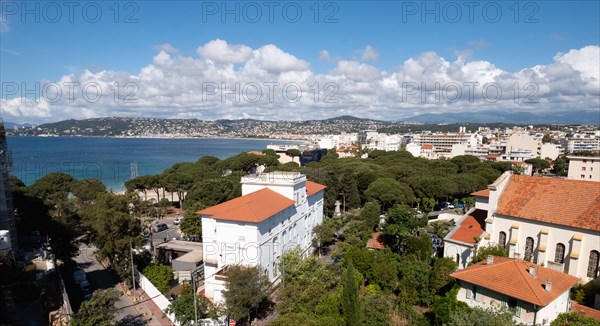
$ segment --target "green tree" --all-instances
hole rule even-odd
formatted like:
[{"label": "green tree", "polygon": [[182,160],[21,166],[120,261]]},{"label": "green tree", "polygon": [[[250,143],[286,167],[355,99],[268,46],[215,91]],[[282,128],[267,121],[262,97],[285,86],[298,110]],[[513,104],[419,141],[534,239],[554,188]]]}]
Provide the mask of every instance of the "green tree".
[{"label": "green tree", "polygon": [[449,325],[464,326],[510,326],[517,325],[513,320],[513,314],[510,310],[504,309],[499,309],[501,310],[490,308],[486,309],[480,308],[470,308],[468,309],[457,309],[451,312],[450,316]]},{"label": "green tree", "polygon": [[351,262],[346,268],[342,277],[343,290],[341,303],[342,311],[347,326],[359,326],[361,323],[361,309],[358,294],[358,285],[355,278],[353,266]]},{"label": "green tree", "polygon": [[369,202],[360,210],[359,217],[368,226],[372,229],[379,226],[381,212],[381,208],[378,203],[373,201],[374,202]]},{"label": "green tree", "polygon": [[430,289],[433,294],[437,294],[440,290],[444,288],[453,282],[453,278],[449,275],[455,271],[457,267],[457,263],[453,260],[449,258],[439,258],[435,257],[433,261],[432,271],[430,275],[430,282],[429,280]]},{"label": "green tree", "polygon": [[94,200],[97,194],[106,192],[106,187],[100,180],[96,179],[88,179],[90,178],[72,182],[72,191],[73,195],[77,198],[83,203],[88,203]]},{"label": "green tree", "polygon": [[194,310],[194,294],[192,288],[189,284],[184,283],[182,287],[181,294],[167,307],[166,312],[174,314],[177,321],[181,326],[189,326],[194,325],[196,314],[197,313],[199,319],[208,318],[216,319],[218,316],[218,310],[209,300],[201,296],[196,296],[196,312]]},{"label": "green tree", "polygon": [[543,144],[544,143],[548,143],[552,142],[553,139],[551,135],[549,134],[545,134],[542,139]]},{"label": "green tree", "polygon": [[568,174],[568,160],[567,156],[558,156],[554,161],[553,167],[553,171],[556,175],[561,176],[567,176]]},{"label": "green tree", "polygon": [[389,297],[384,295],[367,295],[363,297],[362,306],[364,310],[363,315],[364,317],[360,325],[373,326],[381,326],[392,325],[391,316],[391,311],[394,307],[393,303]]},{"label": "green tree", "polygon": [[65,196],[70,192],[74,182],[76,181],[74,178],[67,174],[59,172],[54,172],[45,175],[37,180],[27,188],[28,192],[36,196],[43,198],[48,198],[51,194],[58,193],[64,194]]},{"label": "green tree", "polygon": [[83,302],[78,312],[74,314],[70,321],[70,325],[75,326],[109,326],[116,325],[115,317],[118,309],[115,307],[115,303],[119,300],[120,294],[117,290],[111,289],[94,291],[91,299]]},{"label": "green tree", "polygon": [[173,280],[173,272],[172,267],[156,263],[155,263],[146,267],[142,272],[155,287],[164,294],[168,293],[170,289],[170,285]]},{"label": "green tree", "polygon": [[189,209],[186,209],[184,216],[180,223],[180,230],[185,236],[189,237],[198,238],[202,236],[202,219],[201,215],[196,214],[200,207],[194,206]]},{"label": "green tree", "polygon": [[270,283],[267,277],[260,271],[258,267],[248,267],[236,265],[230,265],[225,274],[227,278],[225,282],[226,289],[223,293],[226,305],[226,311],[229,317],[239,321],[243,319],[250,323],[252,315],[267,298],[267,294],[270,287]]},{"label": "green tree", "polygon": [[396,204],[411,204],[416,200],[413,192],[408,186],[390,178],[380,178],[375,181],[369,186],[365,192],[367,199],[372,200],[377,200],[381,205],[384,210],[389,208]]},{"label": "green tree", "polygon": [[452,325],[448,323],[450,323],[451,315],[460,310],[468,310],[469,308],[467,304],[461,301],[457,301],[457,294],[460,289],[460,286],[456,285],[442,297],[436,297],[433,304],[431,309],[433,316],[432,320],[434,325],[438,326],[447,325]]},{"label": "green tree", "polygon": [[551,322],[550,326],[600,326],[600,322],[590,317],[583,316],[579,313],[575,312],[568,313],[562,313],[558,315],[556,319]]},{"label": "green tree", "polygon": [[301,154],[300,150],[296,149],[289,149],[287,150],[286,150],[285,154],[290,157],[294,158],[295,157],[300,157],[301,155]]},{"label": "green tree", "polygon": [[549,168],[550,166],[546,160],[539,158],[533,158],[531,159],[525,160],[525,162],[532,165],[533,170],[533,174],[538,174],[542,172],[544,170]]},{"label": "green tree", "polygon": [[486,259],[488,255],[504,257],[508,257],[508,250],[504,247],[500,245],[490,245],[486,246],[477,248],[476,252],[472,259],[471,264],[473,264],[482,261]]}]

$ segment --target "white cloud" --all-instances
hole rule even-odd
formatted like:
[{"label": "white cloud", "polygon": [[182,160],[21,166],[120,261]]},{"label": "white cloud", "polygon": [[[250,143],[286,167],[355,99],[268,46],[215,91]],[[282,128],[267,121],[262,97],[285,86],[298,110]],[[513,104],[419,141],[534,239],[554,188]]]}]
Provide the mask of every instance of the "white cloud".
[{"label": "white cloud", "polygon": [[169,43],[164,43],[166,44],[158,44],[153,46],[153,49],[159,51],[165,52],[171,54],[179,54],[179,50],[174,47]]},{"label": "white cloud", "polygon": [[379,53],[376,49],[369,45],[368,44],[362,52],[362,60],[365,61],[374,61],[378,59],[379,57]]},{"label": "white cloud", "polygon": [[[55,83],[62,85],[62,98],[55,102],[43,96],[37,101],[19,98],[3,99],[1,115],[8,121],[46,122],[74,118],[79,119],[97,116],[135,116],[208,119],[252,117],[259,119],[318,119],[344,114],[391,119],[413,116],[415,112],[448,113],[458,111],[478,111],[517,110],[564,111],[574,108],[585,110],[596,110],[600,104],[599,62],[600,46],[590,46],[556,54],[553,64],[532,66],[515,72],[502,70],[489,61],[459,60],[451,61],[433,52],[426,52],[398,63],[395,71],[383,71],[375,66],[354,60],[339,60],[334,68],[324,73],[315,73],[307,62],[271,44],[253,49],[245,45],[232,45],[220,40],[213,40],[199,47],[199,56],[181,56],[163,46],[151,61],[136,73],[105,70],[66,74]],[[482,90],[486,85],[499,86],[503,95],[499,102],[489,102]],[[534,86],[536,103],[528,103],[524,101],[531,90],[525,88],[528,82]],[[75,82],[74,98],[69,100],[66,85]],[[457,95],[456,86],[462,89],[457,103],[447,100]],[[439,103],[433,100],[436,87],[441,90]],[[475,84],[473,96],[468,98],[469,84]],[[102,90],[101,97],[93,102],[96,89]],[[428,96],[421,96],[420,86],[425,86]],[[323,50],[322,57],[331,59],[330,52]],[[515,101],[515,84],[520,91]],[[254,102],[257,89],[261,96]]]},{"label": "white cloud", "polygon": [[199,54],[205,58],[215,62],[224,64],[243,63],[247,61],[252,55],[252,50],[250,47],[243,45],[230,45],[225,41],[218,39],[211,41],[197,49],[198,54]]}]

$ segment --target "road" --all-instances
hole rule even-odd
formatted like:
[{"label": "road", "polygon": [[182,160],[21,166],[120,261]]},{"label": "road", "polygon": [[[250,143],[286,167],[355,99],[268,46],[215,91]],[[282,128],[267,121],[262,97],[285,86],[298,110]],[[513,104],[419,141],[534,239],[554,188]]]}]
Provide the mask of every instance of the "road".
[{"label": "road", "polygon": [[[116,276],[106,269],[96,260],[95,256],[96,248],[91,245],[80,244],[80,253],[74,260],[84,269],[87,278],[94,290],[99,289],[106,289],[113,288],[121,292]],[[126,295],[122,294],[115,306],[119,309],[116,319],[120,321],[122,325],[145,325],[143,318],[128,299]]]},{"label": "road", "polygon": [[179,239],[181,237],[181,233],[178,226],[173,224],[174,219],[176,218],[168,218],[158,221],[155,225],[159,223],[164,223],[168,225],[168,229],[160,232],[152,233],[152,242],[154,246],[155,246],[168,240],[175,238]]}]

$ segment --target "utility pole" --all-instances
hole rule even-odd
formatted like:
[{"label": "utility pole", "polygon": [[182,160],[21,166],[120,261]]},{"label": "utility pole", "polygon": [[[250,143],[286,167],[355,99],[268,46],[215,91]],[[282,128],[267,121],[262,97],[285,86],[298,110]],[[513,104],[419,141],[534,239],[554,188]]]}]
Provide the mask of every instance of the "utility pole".
[{"label": "utility pole", "polygon": [[133,255],[132,243],[130,240],[130,253],[131,259],[132,277],[132,281],[134,297],[134,303],[137,299],[136,289],[135,282],[135,270],[134,266]]},{"label": "utility pole", "polygon": [[195,272],[195,270],[192,270],[190,274],[193,287],[194,308],[195,316],[195,326],[198,326],[198,320],[197,301],[196,286],[194,278]]}]

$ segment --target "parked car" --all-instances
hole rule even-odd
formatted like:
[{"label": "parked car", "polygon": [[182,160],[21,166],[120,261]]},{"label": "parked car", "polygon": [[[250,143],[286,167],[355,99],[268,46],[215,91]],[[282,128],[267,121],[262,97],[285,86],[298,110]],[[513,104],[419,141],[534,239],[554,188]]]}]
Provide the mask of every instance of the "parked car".
[{"label": "parked car", "polygon": [[181,217],[179,216],[177,216],[173,223],[175,225],[179,225],[181,220]]},{"label": "parked car", "polygon": [[155,226],[154,231],[155,232],[160,232],[168,229],[168,226],[164,223],[159,223]]}]

